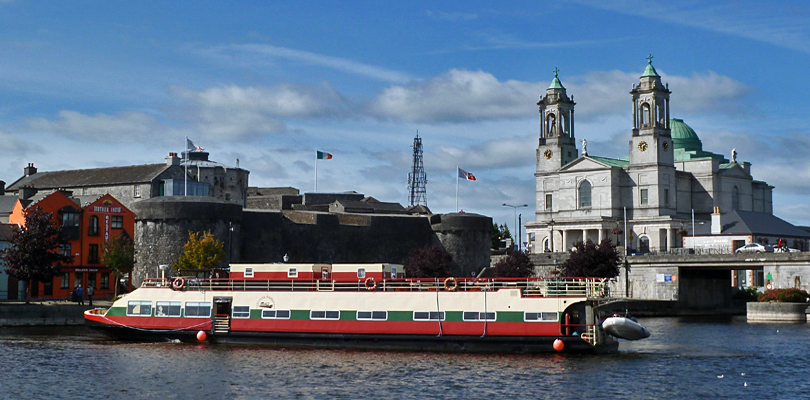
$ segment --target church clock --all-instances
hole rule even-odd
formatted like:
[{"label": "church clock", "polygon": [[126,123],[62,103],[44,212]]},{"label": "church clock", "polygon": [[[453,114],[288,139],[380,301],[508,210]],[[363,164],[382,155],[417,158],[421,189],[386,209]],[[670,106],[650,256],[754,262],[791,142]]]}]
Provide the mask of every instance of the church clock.
[{"label": "church clock", "polygon": [[641,141],[638,145],[638,149],[643,152],[644,151],[646,151],[648,147],[648,143],[647,145],[646,141]]},{"label": "church clock", "polygon": [[544,157],[547,159],[551,159],[553,155],[553,153],[550,149],[546,149],[544,153]]}]

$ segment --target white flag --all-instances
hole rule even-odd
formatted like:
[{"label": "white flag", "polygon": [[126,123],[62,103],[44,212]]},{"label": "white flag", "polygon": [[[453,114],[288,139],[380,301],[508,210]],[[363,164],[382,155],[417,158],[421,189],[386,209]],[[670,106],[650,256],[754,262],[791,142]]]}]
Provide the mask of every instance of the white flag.
[{"label": "white flag", "polygon": [[201,147],[197,145],[189,139],[187,137],[187,149],[188,151],[197,152],[201,152],[205,150]]}]

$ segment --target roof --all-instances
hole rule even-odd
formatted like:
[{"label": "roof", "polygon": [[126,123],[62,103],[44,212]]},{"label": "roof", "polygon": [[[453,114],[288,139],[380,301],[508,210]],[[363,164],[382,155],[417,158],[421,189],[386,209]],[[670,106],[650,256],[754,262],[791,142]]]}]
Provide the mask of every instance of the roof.
[{"label": "roof", "polygon": [[150,182],[171,166],[164,163],[152,164],[129,166],[46,172],[39,172],[19,179],[7,187],[7,191],[15,191],[27,186],[33,187],[39,190],[91,186],[118,185]]},{"label": "roof", "polygon": [[[768,213],[736,210],[728,213],[722,214],[720,219],[722,226],[721,235],[760,235],[790,237],[797,237],[810,238],[810,233],[791,224],[773,215]],[[704,223],[695,227],[696,235],[711,235],[711,223]]]},{"label": "roof", "polygon": [[673,148],[678,149],[683,149],[688,151],[693,150],[698,151],[702,150],[702,143],[695,131],[681,119],[670,119],[670,124],[671,136],[673,140]]},{"label": "roof", "polygon": [[5,196],[0,196],[0,214],[9,214],[13,211],[13,207],[14,207],[19,197],[8,195],[9,196],[3,195]]},{"label": "roof", "polygon": [[651,54],[649,57],[648,55],[648,64],[642,76],[640,77],[660,77],[657,73],[651,62],[652,58]]},{"label": "roof", "polygon": [[608,165],[612,167],[618,167],[620,168],[624,166],[629,164],[629,161],[625,160],[609,158],[605,157],[595,156],[589,156],[588,157],[595,160]]},{"label": "roof", "polygon": [[558,71],[555,67],[555,75],[548,89],[565,89],[561,82],[558,78]]}]

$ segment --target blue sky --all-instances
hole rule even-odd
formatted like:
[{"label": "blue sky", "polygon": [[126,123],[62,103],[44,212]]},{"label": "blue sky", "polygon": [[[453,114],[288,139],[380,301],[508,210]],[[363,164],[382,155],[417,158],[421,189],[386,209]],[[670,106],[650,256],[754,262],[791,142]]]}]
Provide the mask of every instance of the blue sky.
[{"label": "blue sky", "polygon": [[354,190],[384,201],[407,203],[407,180],[414,136],[418,130],[424,142],[428,206],[435,212],[455,212],[456,165],[475,174],[478,181],[460,183],[459,206],[466,211],[492,216],[496,222],[514,225],[514,211],[500,204],[530,204],[520,211],[524,221],[533,220],[535,152],[539,132],[536,102],[559,67],[561,80],[576,101],[576,139],[587,139],[589,154],[618,158],[627,156],[632,116],[630,89],[644,70],[647,54],[672,91],[670,113],[695,129],[707,150],[727,155],[736,147],[739,160],[751,162],[754,178],[774,184],[774,214],[795,224],[810,225],[809,109],[810,5],[805,1],[724,1],[570,1],[452,2],[430,1],[387,2],[257,1],[223,2],[193,1],[145,1],[137,2],[0,0],[0,177],[8,183],[18,179],[29,161],[44,171],[162,162],[167,153],[182,151],[185,135],[211,153],[210,159],[250,170],[250,186],[293,186],[305,192],[314,190],[315,150],[333,153],[334,159],[318,162],[318,190],[336,192]]}]

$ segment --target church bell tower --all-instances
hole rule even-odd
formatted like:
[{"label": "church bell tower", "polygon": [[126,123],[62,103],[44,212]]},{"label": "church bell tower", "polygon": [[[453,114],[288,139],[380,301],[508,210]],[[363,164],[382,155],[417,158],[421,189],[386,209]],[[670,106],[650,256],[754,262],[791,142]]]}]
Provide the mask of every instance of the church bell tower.
[{"label": "church bell tower", "polygon": [[651,54],[648,58],[648,64],[643,74],[640,78],[638,86],[634,86],[630,93],[633,100],[633,122],[632,137],[630,143],[630,165],[657,165],[674,166],[674,161],[670,126],[669,97],[671,93],[667,85],[662,84],[661,78],[657,73],[651,62]]},{"label": "church bell tower", "polygon": [[564,87],[558,77],[558,69],[554,69],[555,76],[544,97],[542,96],[537,104],[539,108],[540,120],[540,134],[537,152],[537,173],[546,173],[555,171],[577,158],[577,153],[574,132],[574,106],[573,95],[569,98]]}]

